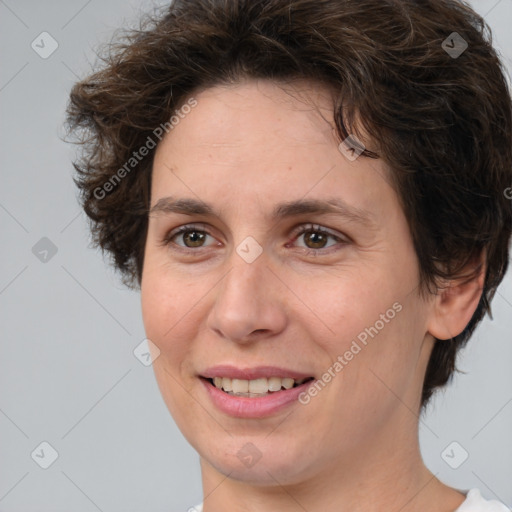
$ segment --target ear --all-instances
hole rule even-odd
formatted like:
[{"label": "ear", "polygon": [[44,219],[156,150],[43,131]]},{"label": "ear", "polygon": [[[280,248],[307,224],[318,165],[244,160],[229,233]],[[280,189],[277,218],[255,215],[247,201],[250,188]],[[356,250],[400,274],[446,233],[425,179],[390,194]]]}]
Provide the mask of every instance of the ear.
[{"label": "ear", "polygon": [[484,252],[480,257],[474,259],[466,265],[461,273],[462,277],[455,278],[446,282],[439,290],[434,300],[432,314],[428,324],[428,332],[441,341],[453,338],[461,333],[469,323],[479,303],[485,282],[486,264]]}]

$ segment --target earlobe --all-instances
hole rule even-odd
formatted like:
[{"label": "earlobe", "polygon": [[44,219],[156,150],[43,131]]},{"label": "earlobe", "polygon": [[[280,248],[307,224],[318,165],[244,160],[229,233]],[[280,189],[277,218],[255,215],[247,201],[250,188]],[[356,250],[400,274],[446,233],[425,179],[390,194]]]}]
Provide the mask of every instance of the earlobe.
[{"label": "earlobe", "polygon": [[[483,257],[481,259],[466,266],[463,272],[464,277],[451,279],[439,290],[434,302],[432,314],[427,331],[439,340],[449,340],[461,334],[470,321],[478,306],[484,286],[486,266]],[[471,273],[471,277],[466,277]]]}]

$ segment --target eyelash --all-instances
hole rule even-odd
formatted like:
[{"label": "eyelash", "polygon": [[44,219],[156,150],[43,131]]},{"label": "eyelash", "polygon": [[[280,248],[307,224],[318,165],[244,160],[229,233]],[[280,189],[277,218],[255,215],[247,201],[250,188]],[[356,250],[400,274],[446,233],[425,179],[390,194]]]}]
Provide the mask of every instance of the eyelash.
[{"label": "eyelash", "polygon": [[[190,225],[185,225],[167,234],[162,240],[160,245],[166,247],[174,246],[173,250],[176,250],[190,254],[195,252],[196,253],[208,247],[187,248],[174,243],[172,240],[182,234],[189,232],[197,232],[212,236],[207,230],[201,229],[197,226],[188,224]],[[335,235],[318,225],[308,224],[309,225],[304,225],[294,231],[292,242],[294,242],[302,235],[306,233],[319,233],[335,240],[343,245],[349,243],[349,239],[344,239]],[[303,254],[315,256],[329,254],[333,251],[328,251],[332,246],[331,247],[315,249],[300,247],[303,253]]]}]

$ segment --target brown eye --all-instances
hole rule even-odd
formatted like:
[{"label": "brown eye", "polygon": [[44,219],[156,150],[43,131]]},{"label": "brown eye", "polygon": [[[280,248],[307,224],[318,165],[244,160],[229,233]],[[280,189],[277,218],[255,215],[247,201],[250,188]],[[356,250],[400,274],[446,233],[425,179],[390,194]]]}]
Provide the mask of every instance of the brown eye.
[{"label": "brown eye", "polygon": [[165,237],[162,241],[162,245],[167,246],[174,246],[183,250],[207,247],[206,242],[207,237],[213,238],[208,232],[191,225],[187,225],[181,227],[165,236]]},{"label": "brown eye", "polygon": [[[296,242],[301,239],[303,240],[303,245],[296,246],[308,255],[318,256],[331,253],[330,246],[343,246],[349,243],[349,240],[344,237],[333,234],[319,226],[311,225],[301,227],[294,237],[293,242]],[[330,239],[335,243],[328,243]]]},{"label": "brown eye", "polygon": [[324,248],[327,242],[329,236],[322,232],[316,231],[309,231],[304,233],[304,240],[307,247],[313,249],[317,249]]},{"label": "brown eye", "polygon": [[187,230],[182,235],[182,239],[187,247],[199,247],[203,244],[206,237],[204,233],[194,230]]}]

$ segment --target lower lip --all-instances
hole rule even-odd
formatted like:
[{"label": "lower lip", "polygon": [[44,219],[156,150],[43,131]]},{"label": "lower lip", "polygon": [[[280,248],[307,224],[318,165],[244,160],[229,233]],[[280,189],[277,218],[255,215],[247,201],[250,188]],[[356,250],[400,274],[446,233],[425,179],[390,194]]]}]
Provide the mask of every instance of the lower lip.
[{"label": "lower lip", "polygon": [[286,390],[277,391],[261,397],[253,398],[234,396],[227,393],[217,388],[205,378],[200,378],[215,406],[223,412],[228,415],[240,418],[260,418],[271,415],[283,409],[292,403],[296,402],[300,394],[305,391],[314,381],[313,379],[293,388]]}]

